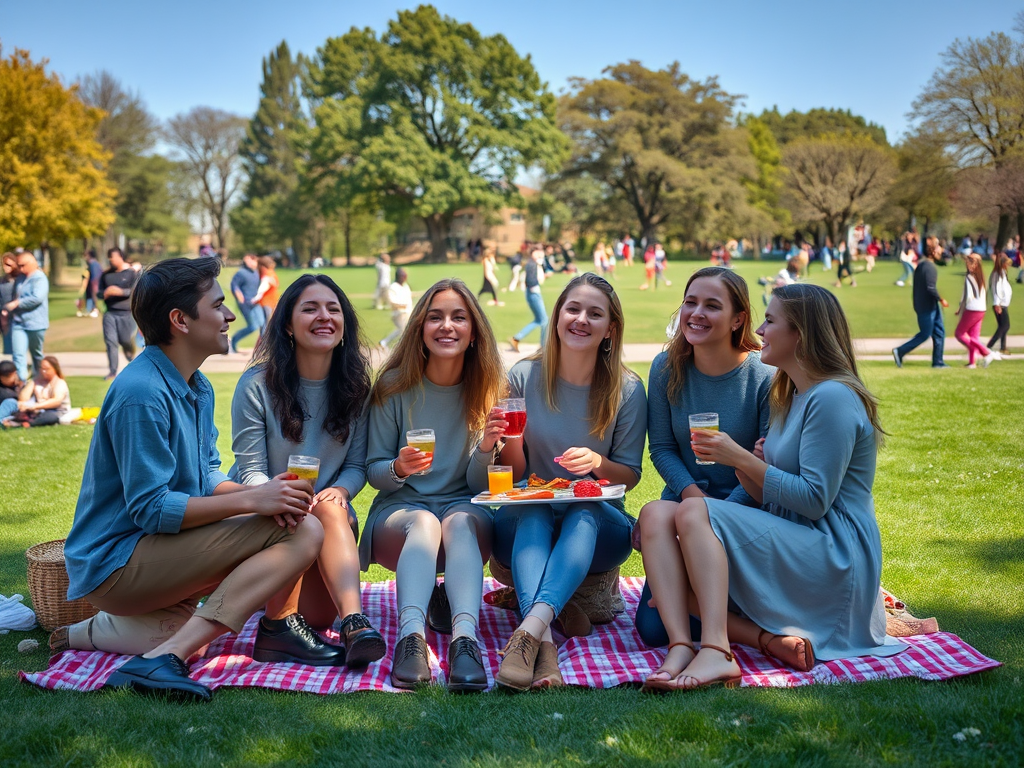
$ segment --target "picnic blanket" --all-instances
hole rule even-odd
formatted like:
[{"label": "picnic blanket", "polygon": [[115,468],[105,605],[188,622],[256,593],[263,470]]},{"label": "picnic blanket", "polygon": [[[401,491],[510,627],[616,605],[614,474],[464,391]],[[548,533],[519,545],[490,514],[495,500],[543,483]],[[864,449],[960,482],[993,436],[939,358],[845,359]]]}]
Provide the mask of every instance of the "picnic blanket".
[{"label": "picnic blanket", "polygon": [[[933,634],[902,638],[910,648],[890,658],[866,657],[819,663],[806,674],[788,668],[750,647],[732,645],[743,672],[742,686],[793,687],[819,683],[858,682],[905,677],[944,680],[998,667],[1001,663],[986,657],[955,635],[941,631]],[[190,659],[191,678],[213,689],[224,686],[253,687],[326,694],[375,690],[396,692],[390,684],[391,654],[362,671],[333,667],[313,667],[299,664],[254,662],[251,657],[259,614],[250,620],[239,635],[224,635]],[[608,688],[626,684],[639,684],[662,663],[664,649],[646,649],[633,628],[632,620],[644,581],[639,578],[622,578],[621,587],[627,610],[610,624],[597,626],[589,637],[559,638],[559,667],[566,685],[594,688]],[[44,672],[18,673],[24,681],[43,688],[86,691],[98,690],[128,657],[98,652],[66,651],[54,656]],[[498,652],[517,626],[514,613],[485,604],[482,608],[479,628],[490,685],[500,662]],[[397,618],[394,581],[363,584],[363,610],[384,635],[391,650],[397,641]],[[447,668],[446,652],[449,638],[427,630],[431,669],[436,682],[443,684]],[[488,578],[485,591],[501,586]],[[332,630],[327,633],[328,639],[337,642],[338,634]]]}]

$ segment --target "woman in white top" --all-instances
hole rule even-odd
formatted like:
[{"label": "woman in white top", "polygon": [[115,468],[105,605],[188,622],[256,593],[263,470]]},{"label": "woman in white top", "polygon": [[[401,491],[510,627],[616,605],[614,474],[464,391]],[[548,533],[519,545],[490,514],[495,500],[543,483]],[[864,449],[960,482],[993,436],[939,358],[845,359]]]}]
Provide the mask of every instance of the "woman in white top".
[{"label": "woman in white top", "polygon": [[980,354],[983,367],[987,367],[992,361],[1001,359],[1000,353],[988,349],[980,342],[980,331],[986,308],[986,290],[980,255],[971,252],[965,259],[967,270],[961,302],[955,313],[961,317],[955,332],[956,339],[968,349],[968,368],[976,368],[976,359]]},{"label": "woman in white top", "polygon": [[22,390],[18,404],[18,413],[4,421],[4,426],[14,426],[19,424],[25,428],[58,424],[61,418],[70,412],[71,406],[69,389],[63,377],[59,362],[55,356],[44,356],[34,381]]},{"label": "woman in white top", "polygon": [[387,290],[387,299],[392,309],[392,321],[395,327],[393,331],[379,343],[384,350],[389,349],[390,345],[401,337],[408,322],[412,307],[412,298],[411,289],[407,282],[408,276],[405,269],[399,268],[396,273],[396,279]]},{"label": "woman in white top", "polygon": [[1008,309],[1012,294],[1012,289],[1008,276],[1008,269],[1012,263],[1010,258],[1004,254],[997,254],[994,258],[994,265],[989,280],[989,288],[992,298],[992,307],[996,318],[997,329],[986,346],[991,350],[996,342],[1000,342],[999,355],[1008,355],[1006,339],[1010,325]]}]

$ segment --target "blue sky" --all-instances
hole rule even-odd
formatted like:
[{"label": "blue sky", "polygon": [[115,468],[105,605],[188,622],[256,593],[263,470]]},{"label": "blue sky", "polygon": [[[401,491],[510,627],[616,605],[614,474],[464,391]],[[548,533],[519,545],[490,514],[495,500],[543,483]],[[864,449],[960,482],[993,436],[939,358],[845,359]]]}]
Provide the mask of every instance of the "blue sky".
[{"label": "blue sky", "polygon": [[[678,59],[684,72],[698,79],[717,74],[724,89],[745,96],[745,110],[755,112],[777,104],[782,111],[820,106],[848,108],[884,126],[893,141],[905,131],[911,103],[939,64],[942,53],[956,37],[983,37],[996,30],[1011,32],[1015,14],[1024,7],[1020,0],[896,0],[847,3],[832,0],[663,2],[636,0],[570,2],[523,0],[513,3],[455,1],[434,3],[442,13],[473,24],[485,34],[503,33],[521,53],[530,54],[541,76],[557,94],[572,76],[598,77],[606,65],[634,58],[655,69]],[[262,58],[284,38],[293,50],[312,54],[328,37],[342,34],[353,26],[382,30],[400,7],[393,3],[316,0],[284,2],[209,0],[73,2],[66,0],[0,0],[0,42],[6,55],[15,47],[28,49],[34,58],[46,57],[66,81],[106,68],[128,87],[139,91],[150,110],[163,119],[201,104],[250,115],[257,104]]]}]

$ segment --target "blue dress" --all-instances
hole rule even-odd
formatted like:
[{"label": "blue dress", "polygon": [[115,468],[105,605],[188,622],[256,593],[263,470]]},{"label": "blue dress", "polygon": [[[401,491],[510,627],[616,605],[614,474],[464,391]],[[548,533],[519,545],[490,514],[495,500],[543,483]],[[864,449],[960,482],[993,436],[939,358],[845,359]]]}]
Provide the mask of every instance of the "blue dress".
[{"label": "blue dress", "polygon": [[770,632],[809,638],[819,661],[868,655],[891,656],[907,647],[886,635],[885,612],[879,590],[882,565],[882,550],[872,496],[877,451],[876,434],[861,400],[853,390],[838,381],[827,380],[795,395],[785,422],[771,425],[764,448],[769,468],[765,477],[762,509],[710,498],[706,500],[711,524],[729,559],[729,598],[744,615]]}]

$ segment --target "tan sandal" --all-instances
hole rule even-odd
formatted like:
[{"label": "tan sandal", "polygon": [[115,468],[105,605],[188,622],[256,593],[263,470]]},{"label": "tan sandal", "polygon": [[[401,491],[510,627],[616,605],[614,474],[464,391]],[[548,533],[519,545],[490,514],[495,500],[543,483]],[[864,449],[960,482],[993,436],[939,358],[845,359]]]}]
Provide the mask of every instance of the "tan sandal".
[{"label": "tan sandal", "polygon": [[[804,651],[800,660],[800,665],[790,664],[775,654],[770,649],[770,645],[772,641],[785,636],[769,632],[768,630],[762,629],[758,636],[758,646],[761,652],[766,656],[777,660],[784,664],[802,672],[808,672],[815,666],[816,660],[810,640],[797,636],[796,637],[803,642]],[[763,639],[766,634],[771,636],[766,640]]]},{"label": "tan sandal", "polygon": [[[716,678],[708,681],[701,681],[692,675],[687,675],[680,673],[672,682],[674,683],[679,680],[691,679],[697,681],[697,685],[675,685],[669,690],[693,690],[704,688],[716,687],[720,685],[726,688],[734,688],[739,686],[742,680],[742,670],[740,674]],[[734,661],[735,657],[731,650],[727,650],[717,646],[706,643],[701,643],[701,649],[711,649],[722,653],[725,657],[727,661]]]},{"label": "tan sandal", "polygon": [[[668,674],[662,665],[646,679],[641,689],[643,693],[664,693],[675,689],[671,686],[675,678],[671,677],[664,680],[652,680],[653,675],[663,673]],[[694,645],[690,642],[678,642],[672,643],[668,646],[668,653],[675,647],[680,646],[688,648],[696,655],[697,651]]]}]

